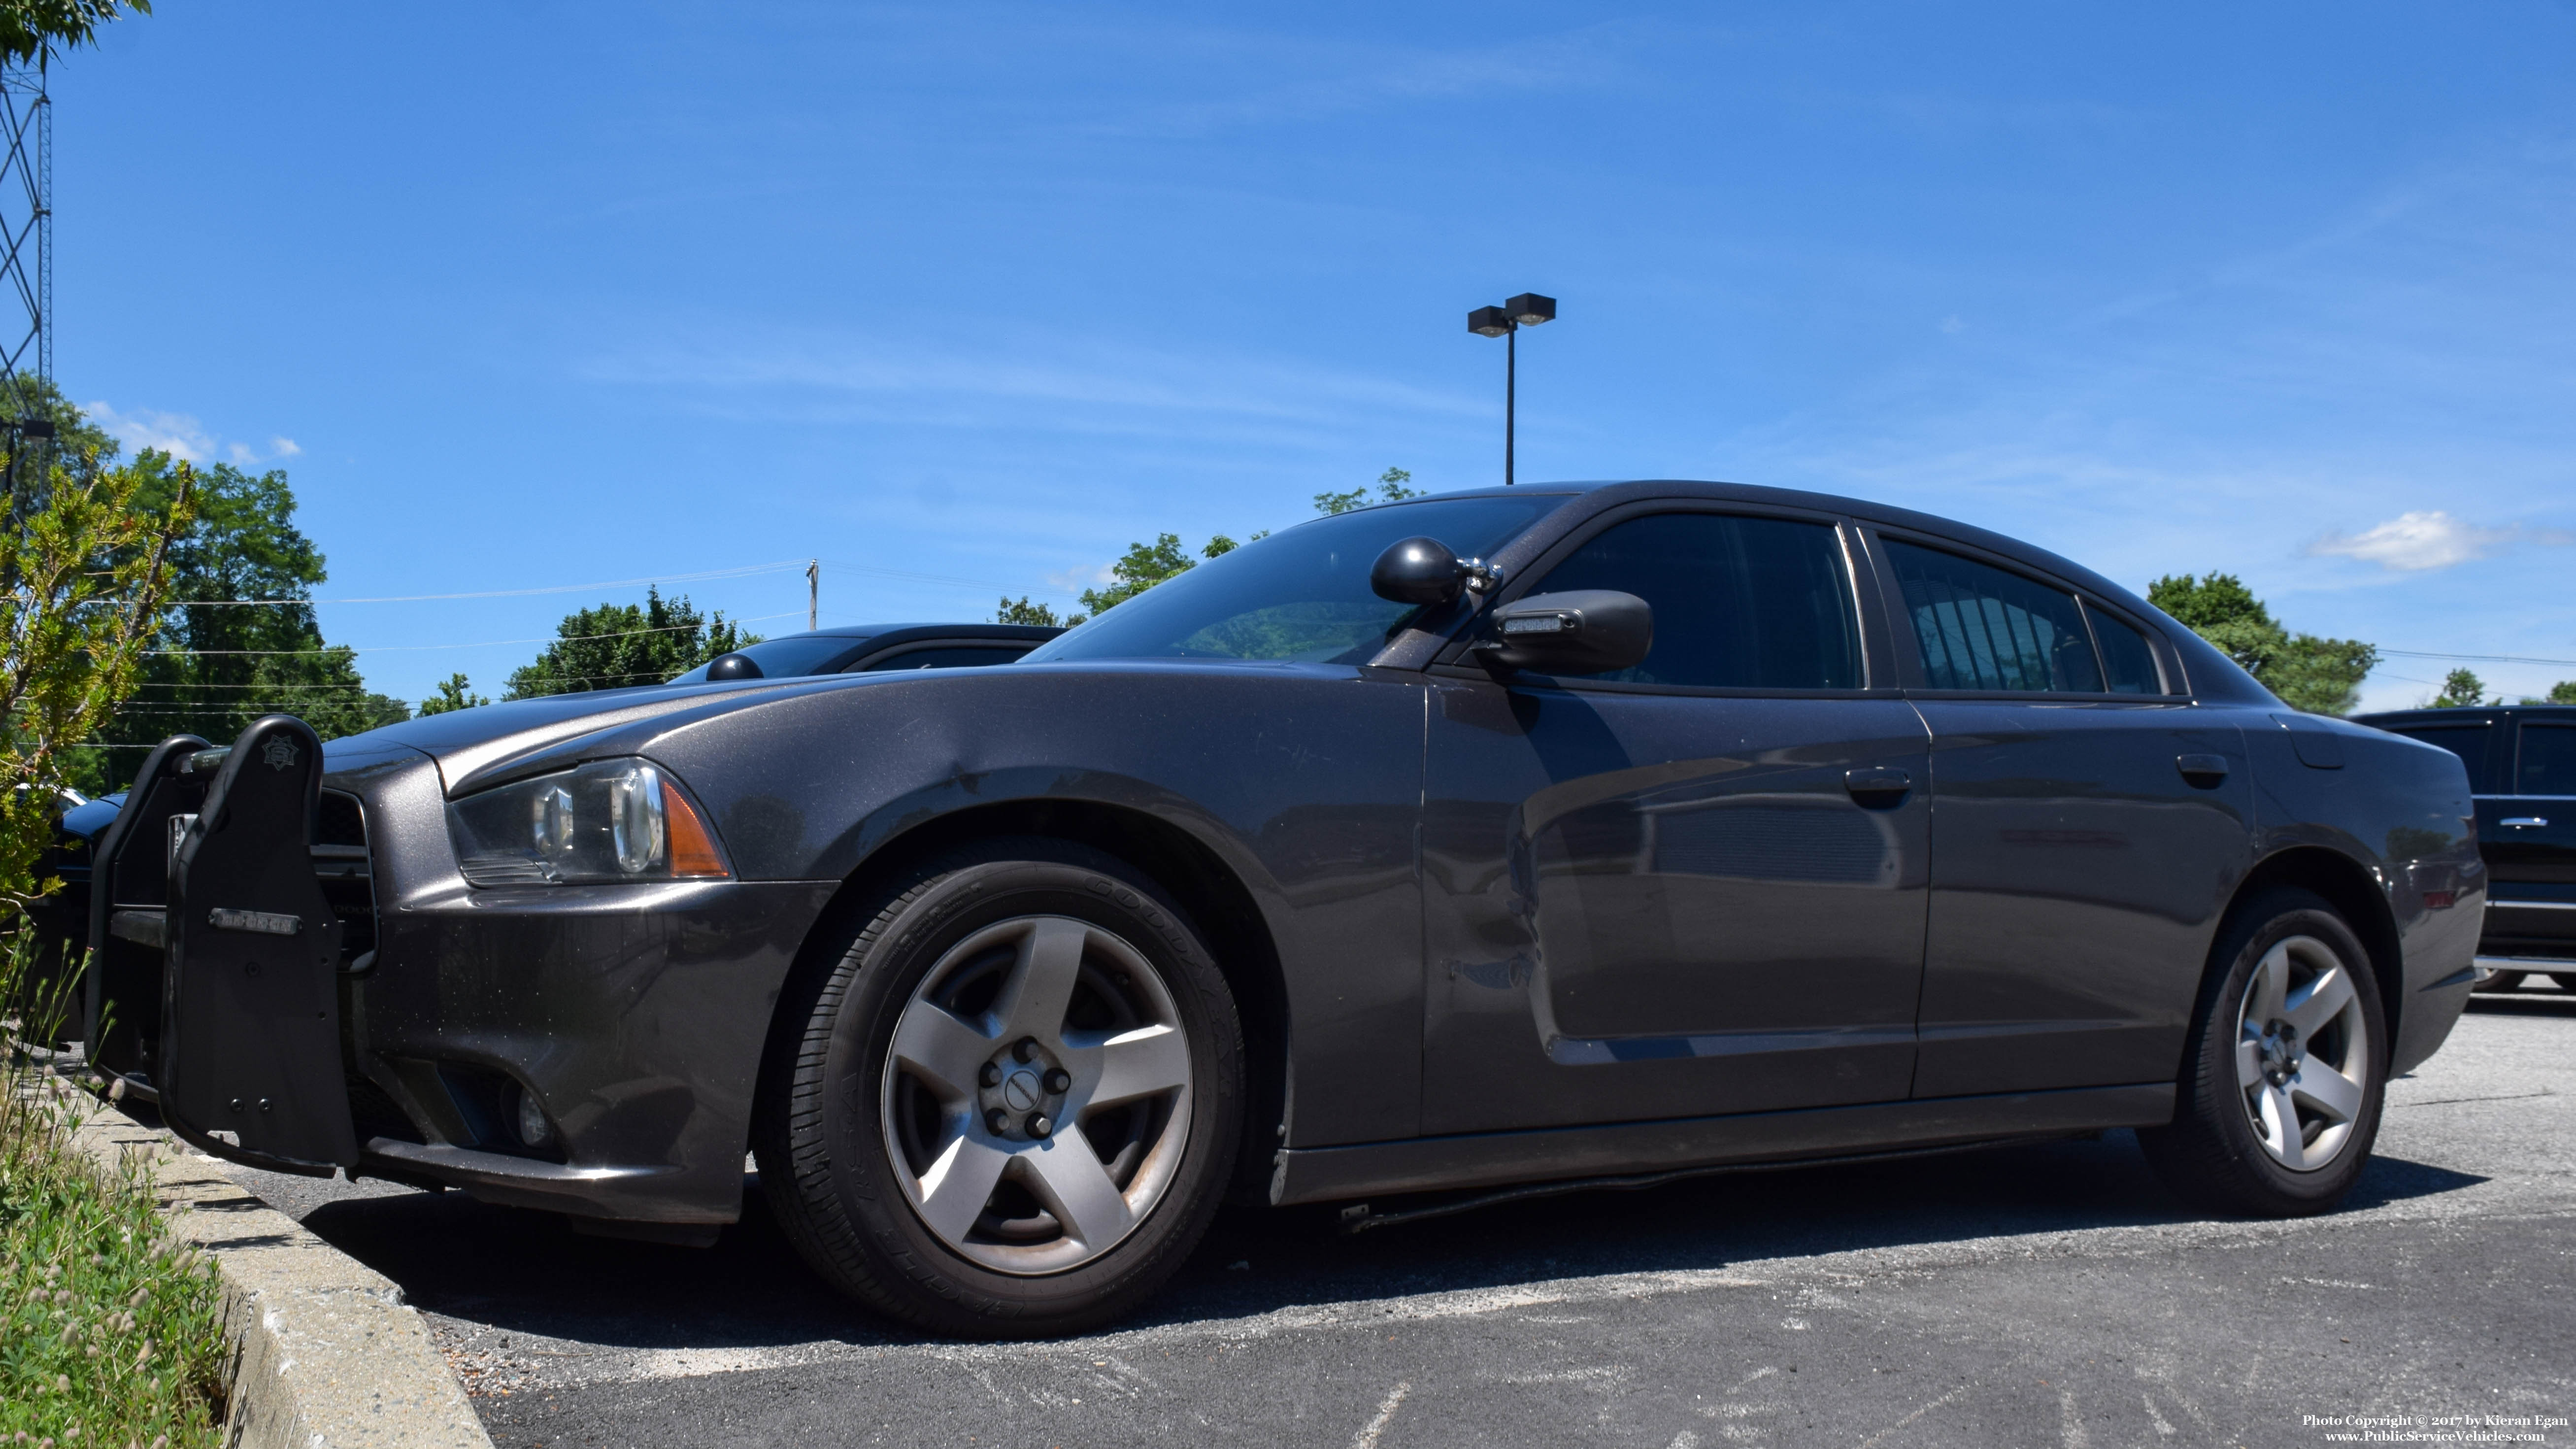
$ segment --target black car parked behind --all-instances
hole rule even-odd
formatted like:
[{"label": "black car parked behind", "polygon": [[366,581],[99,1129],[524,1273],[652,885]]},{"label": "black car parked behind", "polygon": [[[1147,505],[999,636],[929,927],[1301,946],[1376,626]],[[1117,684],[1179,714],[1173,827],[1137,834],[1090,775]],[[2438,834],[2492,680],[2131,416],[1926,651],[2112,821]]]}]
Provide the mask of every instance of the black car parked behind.
[{"label": "black car parked behind", "polygon": [[2462,758],[2473,783],[2480,849],[2492,878],[2478,962],[2491,972],[2480,990],[2511,990],[2530,973],[2548,973],[2559,987],[2576,991],[2576,706],[2527,705],[2428,709],[2358,716],[2358,721],[2448,749]]}]

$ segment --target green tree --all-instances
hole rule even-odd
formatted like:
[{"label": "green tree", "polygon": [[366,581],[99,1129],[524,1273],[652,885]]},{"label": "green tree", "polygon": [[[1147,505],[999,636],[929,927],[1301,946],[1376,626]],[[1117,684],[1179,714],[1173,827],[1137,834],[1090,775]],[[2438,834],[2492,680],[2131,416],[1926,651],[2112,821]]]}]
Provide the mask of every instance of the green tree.
[{"label": "green tree", "polygon": [[2576,681],[2561,681],[2553,685],[2546,697],[2524,697],[2521,702],[2525,704],[2576,704]]},{"label": "green tree", "polygon": [[[272,711],[298,714],[328,740],[408,718],[405,703],[367,688],[350,648],[325,643],[310,603],[311,590],[328,579],[325,557],[295,525],[296,500],[284,471],[251,474],[226,463],[200,471],[164,453],[147,450],[119,474],[132,479],[139,508],[167,513],[184,486],[191,502],[188,526],[167,548],[168,587],[156,638],[130,694],[93,733],[71,770],[78,787],[93,793],[122,786],[149,743],[184,733],[228,744],[253,720]],[[56,420],[65,476],[108,471],[115,445],[56,397],[44,410]]]},{"label": "green tree", "polygon": [[1391,466],[1378,478],[1379,496],[1371,501],[1365,487],[1340,493],[1328,492],[1315,495],[1313,501],[1318,512],[1327,515],[1336,515],[1360,508],[1425,496],[1423,492],[1408,487],[1412,476],[1408,470]]},{"label": "green tree", "polygon": [[[50,839],[60,788],[74,784],[71,749],[97,729],[136,681],[162,608],[174,542],[188,526],[191,492],[185,466],[147,479],[139,468],[102,467],[90,453],[72,467],[29,459],[8,471],[21,485],[0,536],[0,636],[0,819],[0,936],[14,936],[26,925],[24,911],[60,884],[36,866]],[[0,1000],[0,1018],[48,1004]],[[16,959],[20,942],[0,940],[0,955]]]},{"label": "green tree", "polygon": [[[1178,534],[1161,533],[1152,544],[1132,543],[1127,553],[1111,565],[1112,583],[1105,589],[1086,589],[1081,596],[1082,604],[1095,615],[1157,584],[1190,570],[1201,559],[1217,558],[1241,545],[1224,534],[1215,535],[1200,551],[1200,559],[1192,559],[1183,549]],[[1253,535],[1256,540],[1267,533]]]},{"label": "green tree", "polygon": [[607,604],[569,614],[558,626],[558,636],[535,661],[512,672],[507,682],[504,700],[658,684],[725,653],[759,642],[760,636],[746,634],[719,612],[702,616],[685,595],[667,601],[651,588],[643,606]]},{"label": "green tree", "polygon": [[128,10],[141,14],[151,14],[150,0],[0,0],[0,56],[23,66],[55,53],[57,46],[71,48],[96,43],[96,30]]},{"label": "green tree", "polygon": [[2160,577],[2148,586],[2148,601],[2219,648],[2286,703],[2304,712],[2341,715],[2358,703],[2360,685],[2379,660],[2375,644],[2291,633],[2271,617],[2268,608],[2233,575],[2213,572],[2198,579],[2185,575]]},{"label": "green tree", "polygon": [[1076,612],[1059,619],[1051,605],[1033,602],[1026,595],[1015,601],[1003,595],[994,618],[995,623],[1058,627],[1071,627],[1086,622],[1086,615]]},{"label": "green tree", "polygon": [[2429,708],[2471,707],[2487,703],[2484,681],[2473,671],[2462,666],[2446,674],[2440,694],[2430,701]]},{"label": "green tree", "polygon": [[438,686],[438,694],[421,701],[417,713],[423,717],[490,704],[488,698],[471,693],[467,676],[460,672],[452,675]]}]

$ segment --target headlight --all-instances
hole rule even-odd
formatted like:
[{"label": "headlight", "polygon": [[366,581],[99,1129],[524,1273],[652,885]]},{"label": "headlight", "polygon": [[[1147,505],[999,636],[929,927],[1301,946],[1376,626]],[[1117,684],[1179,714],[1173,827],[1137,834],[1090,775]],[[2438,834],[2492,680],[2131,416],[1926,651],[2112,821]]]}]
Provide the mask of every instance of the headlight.
[{"label": "headlight", "polygon": [[728,876],[712,835],[697,812],[657,766],[639,759],[604,760],[476,794],[448,805],[448,820],[463,875],[476,885],[656,880]]}]

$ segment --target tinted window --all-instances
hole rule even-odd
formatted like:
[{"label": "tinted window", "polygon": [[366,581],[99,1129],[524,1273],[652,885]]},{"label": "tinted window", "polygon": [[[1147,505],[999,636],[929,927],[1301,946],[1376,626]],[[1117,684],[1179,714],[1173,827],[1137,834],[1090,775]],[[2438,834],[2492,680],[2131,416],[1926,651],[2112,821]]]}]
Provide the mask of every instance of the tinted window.
[{"label": "tinted window", "polygon": [[915,649],[868,662],[858,667],[858,672],[872,672],[961,667],[976,667],[1012,662],[1026,652],[1026,646],[1011,645],[994,647],[961,646]]},{"label": "tinted window", "polygon": [[2532,722],[2521,725],[2518,769],[2514,794],[2530,795],[2576,796],[2576,725]]},{"label": "tinted window", "polygon": [[[757,662],[768,679],[808,675],[838,656],[858,650],[864,643],[864,636],[856,637],[811,634],[786,636],[750,645],[738,651]],[[706,680],[707,666],[701,665],[674,678],[671,683],[691,683]]]},{"label": "tinted window", "polygon": [[1553,568],[1531,593],[1607,588],[1640,596],[1653,608],[1654,630],[1651,653],[1636,667],[1589,677],[1636,683],[1777,689],[1848,689],[1863,685],[1859,642],[1839,538],[1832,525],[1783,519],[1686,513],[1638,517],[1608,528]]},{"label": "tinted window", "polygon": [[1228,552],[1128,599],[1027,655],[1026,662],[1163,657],[1356,663],[1367,661],[1419,611],[1416,607],[1380,599],[1369,586],[1369,570],[1388,546],[1412,536],[1435,537],[1460,556],[1488,556],[1564,499],[1564,495],[1532,494],[1525,497],[1436,500],[1367,509],[1313,521]]},{"label": "tinted window", "polygon": [[1890,540],[1886,547],[1914,627],[1927,688],[1964,690],[2101,692],[2101,674],[2073,595],[2013,573],[1942,552]]},{"label": "tinted window", "polygon": [[2110,692],[2129,694],[2159,694],[2164,692],[2154,656],[2146,638],[2136,629],[2094,608],[2085,611],[2093,626]]},{"label": "tinted window", "polygon": [[2491,789],[2486,761],[2492,730],[2482,722],[2476,724],[2452,726],[2411,726],[2397,729],[2392,732],[2450,750],[2464,761],[2473,791],[2484,793]]}]

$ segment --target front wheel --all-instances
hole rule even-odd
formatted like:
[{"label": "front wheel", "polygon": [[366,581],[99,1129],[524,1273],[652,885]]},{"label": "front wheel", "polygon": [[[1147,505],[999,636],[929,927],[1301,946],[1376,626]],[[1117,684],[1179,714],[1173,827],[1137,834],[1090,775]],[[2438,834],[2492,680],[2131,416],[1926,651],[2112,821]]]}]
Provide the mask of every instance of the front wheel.
[{"label": "front wheel", "polygon": [[756,1146],[764,1191],[789,1238],[829,1282],[880,1310],[937,1332],[973,1337],[1040,1336],[1087,1328],[1132,1310],[1177,1268],[1203,1233],[1224,1191],[1239,1134],[1243,1072],[1240,1027],[1227,984],[1181,911],[1121,861],[1057,841],[1025,839],[995,843],[944,860],[883,906],[838,957],[788,1001]]},{"label": "front wheel", "polygon": [[2516,991],[2521,985],[2527,973],[2519,971],[2496,970],[2474,986],[2474,991],[2485,993],[2498,993]]},{"label": "front wheel", "polygon": [[2205,1208],[2254,1216],[2298,1216],[2328,1211],[2347,1193],[2366,1164],[2381,1114],[2387,1044],[2381,998],[2366,951],[2333,906],[2306,891],[2280,890],[2243,904],[2223,933],[2187,1047],[2172,1124],[2137,1134],[2151,1164],[2176,1193]]}]

